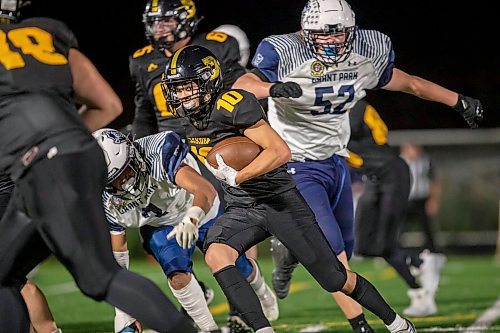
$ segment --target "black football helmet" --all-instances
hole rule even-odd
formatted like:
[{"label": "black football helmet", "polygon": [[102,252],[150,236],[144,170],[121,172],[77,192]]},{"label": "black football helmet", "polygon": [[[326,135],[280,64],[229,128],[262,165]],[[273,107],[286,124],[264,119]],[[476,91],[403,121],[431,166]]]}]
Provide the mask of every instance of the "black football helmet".
[{"label": "black football helmet", "polygon": [[[143,15],[143,22],[145,26],[145,31],[146,37],[152,45],[162,50],[171,48],[178,41],[193,35],[201,18],[197,18],[195,3],[191,0],[148,0]],[[167,36],[155,37],[155,26],[162,21],[173,20],[176,24],[175,28],[167,32],[173,35],[173,40],[167,40]]]},{"label": "black football helmet", "polygon": [[[192,124],[199,129],[204,129],[208,125],[207,120],[216,99],[223,86],[220,65],[214,54],[204,47],[194,45],[190,45],[177,50],[170,59],[163,75],[161,87],[171,112],[176,116],[189,118]],[[178,96],[178,89],[182,86],[184,90],[192,92],[190,96]],[[196,100],[195,107],[188,109],[185,105]]]},{"label": "black football helmet", "polygon": [[23,0],[0,0],[0,24],[7,24],[17,22],[19,18],[20,14],[20,9],[30,2]]}]

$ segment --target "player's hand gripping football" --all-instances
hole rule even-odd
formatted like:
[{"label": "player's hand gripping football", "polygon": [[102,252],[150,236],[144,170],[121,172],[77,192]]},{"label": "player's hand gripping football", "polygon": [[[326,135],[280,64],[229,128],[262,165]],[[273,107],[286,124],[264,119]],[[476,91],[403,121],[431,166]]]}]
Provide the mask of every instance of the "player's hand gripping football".
[{"label": "player's hand gripping football", "polygon": [[216,154],[216,158],[218,169],[213,167],[205,160],[205,165],[209,171],[213,173],[215,177],[231,186],[237,187],[236,178],[238,171],[232,168],[226,164],[220,154]]},{"label": "player's hand gripping football", "polygon": [[294,82],[277,82],[270,87],[270,97],[274,97],[297,98],[301,96],[302,96],[302,89],[299,84],[298,84]]},{"label": "player's hand gripping football", "polygon": [[199,227],[198,225],[200,220],[204,217],[205,213],[202,208],[195,206],[191,206],[187,211],[181,222],[173,228],[173,230],[167,235],[167,239],[170,240],[175,236],[177,242],[182,248],[187,249],[191,248],[195,243],[198,239],[199,235],[198,231]]},{"label": "player's hand gripping football", "polygon": [[455,110],[462,115],[462,116],[466,121],[470,128],[478,128],[478,124],[483,118],[483,109],[480,101],[471,97],[466,96],[459,94],[459,98],[457,103],[454,107]]}]

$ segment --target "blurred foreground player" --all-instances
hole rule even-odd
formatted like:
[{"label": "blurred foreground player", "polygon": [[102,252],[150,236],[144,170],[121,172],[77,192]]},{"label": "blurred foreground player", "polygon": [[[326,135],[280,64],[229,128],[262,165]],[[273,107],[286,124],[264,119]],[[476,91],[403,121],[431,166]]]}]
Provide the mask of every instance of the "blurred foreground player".
[{"label": "blurred foreground player", "polygon": [[[101,200],[106,178],[106,166],[102,151],[89,132],[101,127],[122,112],[122,106],[118,97],[89,60],[78,50],[76,38],[62,22],[45,18],[27,19],[17,24],[12,22],[19,16],[20,0],[1,0],[0,4],[2,20],[12,21],[0,26],[0,41],[3,45],[0,60],[0,172],[5,172],[16,184],[15,192],[0,224],[0,328],[10,333],[29,332],[29,320],[26,307],[18,289],[30,270],[53,253],[69,270],[82,292],[97,301],[103,300],[132,314],[150,327],[160,332],[195,332],[189,320],[181,314],[155,284],[145,278],[121,268],[114,259]],[[78,114],[73,97],[80,103],[87,105],[87,111],[82,117]]]}]

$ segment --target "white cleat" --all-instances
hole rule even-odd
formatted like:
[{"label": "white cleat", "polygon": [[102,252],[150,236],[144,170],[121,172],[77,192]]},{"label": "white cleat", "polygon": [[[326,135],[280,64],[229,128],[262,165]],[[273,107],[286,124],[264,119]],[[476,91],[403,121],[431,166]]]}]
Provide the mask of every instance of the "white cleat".
[{"label": "white cleat", "polygon": [[266,290],[265,294],[261,297],[259,298],[264,314],[269,321],[274,321],[278,319],[279,317],[279,308],[276,295],[274,293],[268,285],[266,284],[265,286]]},{"label": "white cleat", "polygon": [[402,328],[392,332],[390,333],[417,333],[417,331],[413,323],[407,319],[404,318],[405,322],[405,327]]},{"label": "white cleat", "polygon": [[436,253],[431,253],[429,250],[425,250],[420,254],[420,258],[423,262],[420,267],[421,275],[421,279],[422,287],[427,290],[430,294],[434,296],[437,291],[439,284],[441,272],[447,260],[445,255]]},{"label": "white cleat", "polygon": [[403,310],[403,314],[406,316],[415,317],[424,317],[436,314],[437,312],[437,307],[433,295],[429,293],[429,291],[424,288],[420,288],[418,289],[409,289],[407,293],[410,299],[410,306]]}]

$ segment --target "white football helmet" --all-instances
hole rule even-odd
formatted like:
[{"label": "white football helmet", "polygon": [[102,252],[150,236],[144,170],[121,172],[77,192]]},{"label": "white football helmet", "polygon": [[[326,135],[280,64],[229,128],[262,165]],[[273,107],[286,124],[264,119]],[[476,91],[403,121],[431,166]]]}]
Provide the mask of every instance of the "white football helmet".
[{"label": "white football helmet", "polygon": [[235,25],[226,24],[218,27],[213,31],[218,31],[223,32],[230,36],[234,37],[238,41],[240,54],[240,59],[239,64],[244,67],[246,67],[250,56],[250,43],[248,38],[245,32],[239,27]]},{"label": "white football helmet", "polygon": [[[146,169],[145,163],[140,154],[132,142],[121,132],[110,128],[104,128],[98,130],[93,133],[94,138],[96,139],[103,150],[108,171],[107,175],[107,190],[126,192],[135,195],[141,193],[145,184],[142,180]],[[124,171],[128,167],[133,171],[133,175],[123,184],[121,189],[115,189],[112,184]]]},{"label": "white football helmet", "polygon": [[328,65],[333,65],[345,61],[349,56],[352,49],[355,33],[357,28],[355,24],[355,15],[350,6],[345,0],[309,0],[302,12],[301,21],[301,25],[304,35],[305,40],[317,59]]}]

